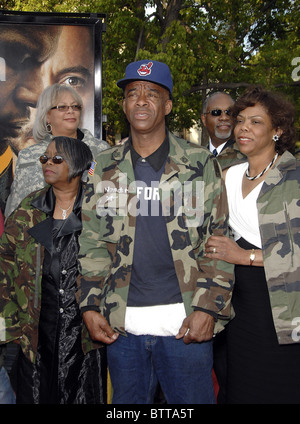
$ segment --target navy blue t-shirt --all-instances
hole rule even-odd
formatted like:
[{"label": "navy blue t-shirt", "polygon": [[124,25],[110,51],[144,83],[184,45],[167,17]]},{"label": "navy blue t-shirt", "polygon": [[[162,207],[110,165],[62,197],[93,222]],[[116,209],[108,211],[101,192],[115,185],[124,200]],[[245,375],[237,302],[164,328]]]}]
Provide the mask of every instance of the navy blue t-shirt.
[{"label": "navy blue t-shirt", "polygon": [[148,161],[140,157],[135,163],[135,177],[137,185],[138,207],[139,212],[136,219],[135,241],[132,273],[127,304],[129,306],[150,306],[182,302],[182,299],[178,281],[175,270],[168,237],[165,218],[163,217],[158,188],[160,179],[164,169],[165,161],[159,170],[155,170]]}]

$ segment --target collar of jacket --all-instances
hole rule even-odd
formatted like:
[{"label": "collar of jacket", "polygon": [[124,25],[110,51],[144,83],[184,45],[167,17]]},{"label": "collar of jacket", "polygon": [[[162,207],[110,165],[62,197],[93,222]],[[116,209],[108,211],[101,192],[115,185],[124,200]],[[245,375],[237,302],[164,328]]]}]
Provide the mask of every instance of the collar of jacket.
[{"label": "collar of jacket", "polygon": [[222,150],[222,151],[227,148],[231,147],[234,148],[235,140],[233,139],[229,139],[225,144]]},{"label": "collar of jacket", "polygon": [[[162,167],[165,162],[167,157],[169,153],[169,139],[168,134],[167,134],[162,144],[151,154],[147,157],[145,159],[155,171],[159,171]],[[132,144],[132,140],[130,136],[128,140],[128,141],[131,153],[131,158],[134,169],[136,167],[136,163],[141,156],[136,152]]]},{"label": "collar of jacket", "polygon": [[259,196],[259,198],[270,189],[275,185],[279,183],[283,177],[286,172],[296,170],[297,164],[297,160],[289,151],[285,151],[269,171],[263,184]]},{"label": "collar of jacket", "polygon": [[[28,230],[28,233],[49,250],[50,252],[52,248],[52,238],[49,236],[52,232],[52,220],[55,204],[55,197],[52,186],[47,186],[46,189],[41,190],[39,195],[30,203],[33,207],[46,214],[46,218]],[[82,226],[81,219],[81,207],[83,196],[83,185],[81,182],[74,204],[73,210],[62,226],[58,234],[58,238],[72,233],[76,231],[81,231]]]},{"label": "collar of jacket", "polygon": [[[81,129],[77,128],[77,139],[82,141],[84,137],[85,134],[84,133]],[[45,142],[46,140],[49,144],[49,142],[52,141],[55,136],[54,136],[51,134],[47,134],[45,138]]]},{"label": "collar of jacket", "polygon": [[246,160],[246,156],[240,152],[240,150],[235,140],[236,139],[229,139],[224,146],[221,152],[219,153],[222,153],[226,148],[226,150],[231,149],[240,153],[240,155],[244,157]]}]

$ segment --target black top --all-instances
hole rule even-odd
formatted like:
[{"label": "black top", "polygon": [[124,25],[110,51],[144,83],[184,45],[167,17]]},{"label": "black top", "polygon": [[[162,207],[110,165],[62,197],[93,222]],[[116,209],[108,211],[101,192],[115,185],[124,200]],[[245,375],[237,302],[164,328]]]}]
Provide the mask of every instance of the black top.
[{"label": "black top", "polygon": [[135,241],[132,273],[127,304],[129,306],[150,306],[168,304],[172,304],[182,302],[182,298],[176,273],[167,232],[165,216],[163,216],[159,193],[159,183],[167,158],[169,150],[169,141],[167,136],[161,146],[152,154],[146,158],[142,158],[134,150],[130,142],[132,159],[134,166],[137,190],[138,204],[138,213],[136,221]]}]

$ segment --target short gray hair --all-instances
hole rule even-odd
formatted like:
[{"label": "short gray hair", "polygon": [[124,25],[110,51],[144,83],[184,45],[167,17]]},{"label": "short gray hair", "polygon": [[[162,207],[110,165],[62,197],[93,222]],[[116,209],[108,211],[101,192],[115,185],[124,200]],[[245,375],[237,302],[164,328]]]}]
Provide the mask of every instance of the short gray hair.
[{"label": "short gray hair", "polygon": [[205,113],[207,110],[208,103],[210,99],[216,95],[221,95],[219,94],[226,95],[232,100],[233,104],[234,102],[234,100],[231,95],[223,91],[217,91],[213,92],[207,96],[203,103],[202,109],[202,113]]},{"label": "short gray hair", "polygon": [[49,132],[47,129],[47,114],[51,108],[57,105],[57,101],[61,94],[67,92],[71,94],[76,102],[82,107],[83,102],[80,96],[72,87],[65,85],[57,84],[53,84],[45,89],[40,96],[37,103],[37,110],[34,124],[33,129],[33,136],[35,141],[39,143],[39,142],[43,141]]}]

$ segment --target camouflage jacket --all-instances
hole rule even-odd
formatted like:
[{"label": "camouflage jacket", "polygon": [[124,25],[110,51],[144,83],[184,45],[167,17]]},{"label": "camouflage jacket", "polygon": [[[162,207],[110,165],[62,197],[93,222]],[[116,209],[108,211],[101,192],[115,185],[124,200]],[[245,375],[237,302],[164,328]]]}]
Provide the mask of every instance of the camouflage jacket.
[{"label": "camouflage jacket", "polygon": [[285,152],[268,173],[259,195],[257,202],[264,264],[274,322],[279,344],[293,343],[300,340],[300,238],[300,164],[291,153]]},{"label": "camouflage jacket", "polygon": [[[192,144],[169,133],[170,150],[160,182],[159,189],[161,202],[164,213],[171,250],[182,296],[187,315],[194,311],[194,307],[210,312],[219,318],[215,326],[215,332],[220,331],[231,314],[231,296],[233,284],[233,266],[223,261],[209,259],[204,256],[204,245],[210,235],[228,235],[228,213],[227,198],[220,168],[213,155],[206,149]],[[79,242],[80,246],[79,258],[80,274],[78,280],[78,300],[82,311],[90,309],[100,310],[115,331],[125,334],[124,321],[133,260],[137,197],[135,181],[128,141],[123,145],[99,154],[94,174],[89,180],[86,194],[82,208],[82,219],[83,227]],[[185,184],[192,183],[190,192]],[[184,187],[184,196],[180,196]]]},{"label": "camouflage jacket", "polygon": [[[39,191],[32,193],[23,200],[21,204],[8,219],[5,227],[5,231],[0,240],[0,343],[4,344],[13,341],[19,342],[24,353],[33,363],[35,360],[38,342],[38,329],[41,301],[41,285],[44,254],[44,247],[29,233],[34,229],[38,229],[40,224],[46,219],[47,215],[52,213],[43,204],[49,185]],[[81,231],[80,215],[83,192],[76,199],[72,214],[72,226],[68,223],[69,234],[74,231]],[[86,329],[83,327],[82,345],[85,352],[96,346],[90,340]],[[32,202],[39,205],[38,208],[32,206]],[[54,203],[53,199],[50,204]]]},{"label": "camouflage jacket", "polygon": [[[19,152],[15,170],[14,177],[10,190],[10,194],[7,200],[5,210],[5,215],[6,219],[17,207],[26,196],[32,192],[44,187],[45,183],[39,158],[45,151],[48,145],[53,138],[50,134],[44,141],[26,148]],[[83,140],[90,148],[94,157],[95,157],[102,151],[110,147],[106,141],[96,139],[87,129],[78,130]]]},{"label": "camouflage jacket", "polygon": [[236,142],[232,139],[226,143],[226,145],[222,151],[218,154],[217,159],[221,166],[222,170],[223,170],[233,165],[246,161],[247,159],[245,155],[241,153]]}]

